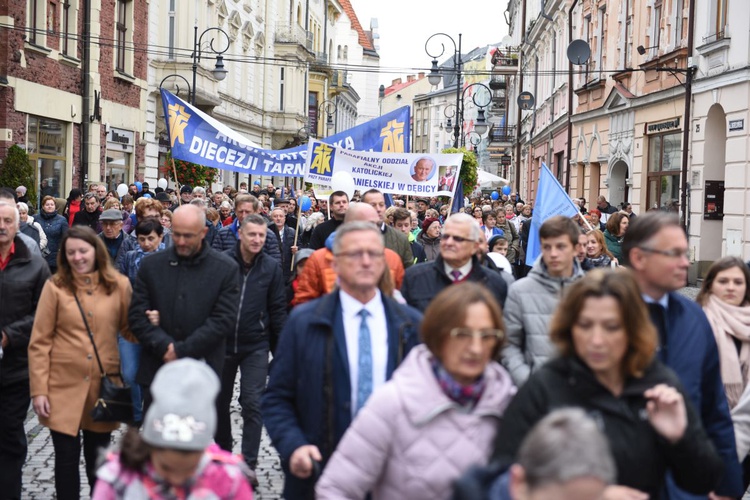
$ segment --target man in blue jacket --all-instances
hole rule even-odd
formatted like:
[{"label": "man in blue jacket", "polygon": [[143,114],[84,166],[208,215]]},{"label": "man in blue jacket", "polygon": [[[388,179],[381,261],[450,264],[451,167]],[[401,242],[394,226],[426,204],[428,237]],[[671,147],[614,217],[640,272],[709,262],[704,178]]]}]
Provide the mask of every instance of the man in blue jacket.
[{"label": "man in blue jacket", "polygon": [[[235,197],[235,219],[231,224],[220,229],[217,233],[211,245],[212,248],[220,252],[225,252],[235,247],[239,238],[238,230],[241,223],[248,215],[260,213],[261,205],[259,201],[255,196],[247,194],[242,194]],[[281,264],[282,260],[282,256],[277,239],[271,229],[267,227],[267,235],[264,247],[264,252]]]},{"label": "man in blue jacket", "polygon": [[400,362],[417,342],[417,332],[421,317],[420,313],[383,295],[377,286],[386,269],[385,248],[380,229],[370,222],[349,222],[337,228],[333,246],[333,267],[338,276],[340,289],[294,309],[282,332],[275,359],[271,366],[268,388],[262,402],[262,413],[268,433],[280,455],[285,476],[284,497],[292,499],[313,498],[317,463],[324,465],[354,417],[371,393],[388,380]]},{"label": "man in blue jacket", "polygon": [[[723,459],[725,466],[723,476],[718,478],[714,493],[719,498],[738,498],[743,495],[742,474],[736,451],[734,432],[720,374],[718,351],[711,327],[700,306],[677,293],[686,283],[689,264],[689,252],[687,239],[677,217],[663,212],[648,212],[635,219],[627,230],[622,246],[623,258],[633,271],[660,337],[658,355],[660,360],[675,371],[701,417],[702,422],[715,447]],[[679,490],[668,476],[668,496],[671,500],[700,498]]]}]

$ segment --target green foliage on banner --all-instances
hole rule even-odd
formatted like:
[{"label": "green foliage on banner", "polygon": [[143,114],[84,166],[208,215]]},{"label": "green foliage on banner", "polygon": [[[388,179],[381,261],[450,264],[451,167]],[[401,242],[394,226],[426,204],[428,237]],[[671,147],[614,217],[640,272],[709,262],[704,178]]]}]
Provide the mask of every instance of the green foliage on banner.
[{"label": "green foliage on banner", "polygon": [[464,154],[459,177],[463,184],[464,192],[463,194],[469,195],[476,189],[478,181],[478,173],[477,175],[478,162],[475,153],[466,149],[465,147],[459,148],[447,148],[441,151],[441,153],[448,154]]},{"label": "green foliage on banner", "polygon": [[14,190],[21,185],[27,188],[28,205],[32,211],[37,206],[36,191],[36,182],[34,176],[34,169],[25,150],[16,144],[8,148],[6,157],[2,161],[0,168],[0,186],[8,187]]},{"label": "green foliage on banner", "polygon": [[[168,153],[164,163],[160,169],[164,176],[176,181],[180,185],[188,185],[192,187],[209,187],[214,182],[218,175],[218,170],[198,164],[176,159],[174,161],[175,169],[172,168],[172,158],[171,153]],[[177,177],[175,180],[175,174],[174,170],[176,170]]]}]

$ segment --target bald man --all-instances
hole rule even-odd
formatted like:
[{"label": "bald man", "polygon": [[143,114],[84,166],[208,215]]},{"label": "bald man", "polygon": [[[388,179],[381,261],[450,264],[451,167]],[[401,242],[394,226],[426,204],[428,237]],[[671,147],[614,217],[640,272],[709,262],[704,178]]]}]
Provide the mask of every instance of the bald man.
[{"label": "bald man", "polygon": [[[299,285],[293,301],[295,305],[304,303],[322,296],[333,291],[336,285],[337,275],[332,267],[333,255],[331,246],[327,242],[326,247],[316,250],[308,259],[299,280]],[[390,271],[390,279],[384,278],[381,282],[381,291],[391,296],[394,289],[400,288],[404,275],[404,268],[399,255],[386,247],[385,252],[386,265]],[[379,216],[377,210],[366,203],[357,203],[349,206],[344,222],[367,222],[379,227]],[[333,239],[329,237],[331,244]]]},{"label": "bald man", "polygon": [[[204,240],[207,231],[204,211],[195,205],[183,205],[175,211],[172,222],[173,246],[144,259],[136,279],[129,315],[130,326],[143,348],[136,381],[147,389],[161,365],[182,358],[189,357],[205,361],[220,377],[224,360],[226,331],[233,330],[239,303],[239,286],[236,263],[226,256],[212,249]],[[160,323],[152,326],[145,311],[159,311]],[[144,415],[150,403],[150,391],[144,390]]]}]

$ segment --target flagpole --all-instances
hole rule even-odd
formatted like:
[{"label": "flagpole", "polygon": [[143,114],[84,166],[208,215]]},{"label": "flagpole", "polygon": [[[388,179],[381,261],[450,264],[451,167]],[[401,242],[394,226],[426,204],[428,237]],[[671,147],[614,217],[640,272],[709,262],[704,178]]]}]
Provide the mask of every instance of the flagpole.
[{"label": "flagpole", "polygon": [[[301,204],[297,202],[297,221],[295,231],[294,244],[293,246],[297,246],[299,230],[299,227],[301,219]],[[290,271],[294,271],[294,263],[295,259],[293,254],[291,261],[291,266]]]},{"label": "flagpole", "polygon": [[181,201],[181,196],[180,189],[181,187],[177,178],[176,166],[175,165],[174,157],[170,155],[171,165],[172,165],[175,182],[178,188],[178,193],[177,197],[178,201],[178,206],[181,206],[182,202]]}]

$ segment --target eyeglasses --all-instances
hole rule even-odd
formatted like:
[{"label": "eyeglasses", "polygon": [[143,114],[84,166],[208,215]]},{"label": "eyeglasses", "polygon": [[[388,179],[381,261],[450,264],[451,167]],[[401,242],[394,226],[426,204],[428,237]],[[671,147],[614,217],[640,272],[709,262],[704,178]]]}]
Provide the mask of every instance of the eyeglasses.
[{"label": "eyeglasses", "polygon": [[360,250],[361,251],[340,252],[334,255],[336,256],[354,260],[363,260],[366,255],[370,260],[376,260],[380,259],[384,257],[385,253],[382,251]]},{"label": "eyeglasses", "polygon": [[475,339],[479,339],[484,344],[489,344],[498,341],[503,338],[504,333],[502,330],[490,328],[481,329],[477,330],[466,327],[457,327],[450,330],[450,336],[457,341],[463,343],[468,343]]},{"label": "eyeglasses", "polygon": [[672,258],[679,258],[683,257],[688,260],[690,260],[690,254],[689,250],[674,249],[670,250],[662,250],[646,247],[638,247],[643,251],[649,253],[657,254]]},{"label": "eyeglasses", "polygon": [[469,241],[474,241],[472,239],[454,235],[443,233],[439,238],[443,241],[447,241],[452,238],[456,243],[461,243]]}]

